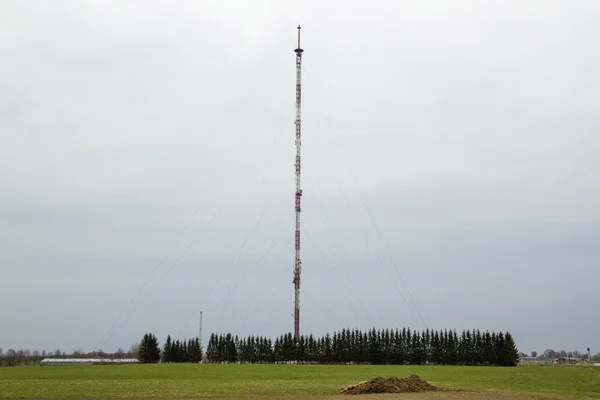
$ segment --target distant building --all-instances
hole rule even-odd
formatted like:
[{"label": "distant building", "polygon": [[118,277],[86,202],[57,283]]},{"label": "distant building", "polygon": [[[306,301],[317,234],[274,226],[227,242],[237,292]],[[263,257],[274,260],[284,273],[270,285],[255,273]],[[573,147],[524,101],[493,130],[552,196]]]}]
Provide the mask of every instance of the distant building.
[{"label": "distant building", "polygon": [[140,362],[136,359],[112,359],[90,358],[45,358],[39,363],[43,366],[52,366],[79,365],[99,365],[122,364],[135,364]]},{"label": "distant building", "polygon": [[558,358],[554,360],[554,364],[565,365],[576,365],[587,364],[587,360],[575,358],[561,357]]}]

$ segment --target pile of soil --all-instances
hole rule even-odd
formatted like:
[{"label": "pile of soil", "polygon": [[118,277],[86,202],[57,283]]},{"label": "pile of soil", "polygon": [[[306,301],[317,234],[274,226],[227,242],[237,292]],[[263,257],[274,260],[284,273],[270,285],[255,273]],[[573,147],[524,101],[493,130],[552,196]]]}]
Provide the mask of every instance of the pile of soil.
[{"label": "pile of soil", "polygon": [[377,377],[368,381],[349,386],[340,390],[340,393],[353,395],[357,394],[384,393],[410,393],[432,391],[437,390],[436,387],[423,380],[417,374],[410,374],[407,378],[389,377]]}]

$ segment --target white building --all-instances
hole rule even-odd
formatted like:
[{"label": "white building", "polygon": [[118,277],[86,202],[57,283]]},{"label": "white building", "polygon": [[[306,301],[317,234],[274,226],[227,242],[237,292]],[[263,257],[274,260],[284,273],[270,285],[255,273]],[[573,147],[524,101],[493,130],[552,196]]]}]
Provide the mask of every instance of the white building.
[{"label": "white building", "polygon": [[112,359],[90,358],[45,358],[39,363],[43,366],[60,365],[99,365],[122,364],[135,364],[140,362],[136,359]]}]

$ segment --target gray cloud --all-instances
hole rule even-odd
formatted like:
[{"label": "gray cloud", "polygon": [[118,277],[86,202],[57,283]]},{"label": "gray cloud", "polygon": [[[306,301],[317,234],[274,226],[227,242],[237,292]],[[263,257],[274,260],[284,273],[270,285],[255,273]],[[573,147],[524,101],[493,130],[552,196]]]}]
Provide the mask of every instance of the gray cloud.
[{"label": "gray cloud", "polygon": [[72,350],[95,347],[150,274],[156,271],[104,348],[127,347],[144,333],[193,335],[198,325],[195,312],[203,308],[206,329],[275,335],[292,328],[294,55],[295,25],[304,25],[303,186],[303,329],[317,334],[347,326],[423,326],[413,303],[404,303],[408,286],[431,328],[475,328],[512,331],[521,350],[600,348],[594,333],[600,326],[591,316],[597,302],[600,176],[594,167],[599,145],[597,105],[599,58],[595,49],[600,11],[595,2],[417,2],[378,1],[363,7],[312,1],[290,4],[263,0],[251,4],[205,0],[201,4],[156,2],[3,2],[0,6],[1,68],[0,83],[0,263],[4,277],[0,283],[1,346]]}]

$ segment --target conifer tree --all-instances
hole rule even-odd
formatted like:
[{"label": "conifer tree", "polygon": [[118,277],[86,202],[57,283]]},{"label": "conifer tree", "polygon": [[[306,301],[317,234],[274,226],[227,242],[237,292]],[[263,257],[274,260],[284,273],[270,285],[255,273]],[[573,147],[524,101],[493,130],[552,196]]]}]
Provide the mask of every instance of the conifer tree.
[{"label": "conifer tree", "polygon": [[180,363],[182,360],[182,350],[181,343],[179,339],[176,339],[174,343],[174,354],[173,361],[177,363]]},{"label": "conifer tree", "polygon": [[253,363],[256,363],[260,361],[260,337],[251,336],[251,344],[250,348],[251,354],[251,358]]},{"label": "conifer tree", "polygon": [[338,337],[338,334],[335,330],[332,335],[331,342],[331,362],[334,363],[338,363],[340,360],[340,354],[339,345],[340,341]]},{"label": "conifer tree", "polygon": [[497,336],[495,332],[492,332],[491,337],[490,356],[489,361],[490,365],[498,366],[498,351],[499,349]]},{"label": "conifer tree", "polygon": [[264,336],[260,336],[258,342],[259,347],[258,362],[262,363],[266,362],[267,358],[267,350],[266,346],[267,344],[267,340]]},{"label": "conifer tree", "polygon": [[192,341],[189,339],[184,339],[183,344],[184,342],[184,357],[182,361],[186,363],[191,362],[192,354],[193,350],[192,346]]},{"label": "conifer tree", "polygon": [[186,360],[186,351],[187,351],[186,347],[186,343],[185,339],[181,339],[183,340],[179,340],[178,345],[179,349],[178,350],[178,362],[181,363],[185,362]]},{"label": "conifer tree", "polygon": [[459,360],[458,359],[458,337],[455,331],[448,331],[448,339],[446,345],[447,352],[446,355],[446,365],[457,365]]},{"label": "conifer tree", "polygon": [[142,363],[155,363],[159,362],[160,358],[160,350],[159,343],[155,335],[151,333],[146,333],[140,343],[140,346],[138,352],[138,360]]},{"label": "conifer tree", "polygon": [[240,340],[238,352],[239,352],[240,361],[245,363],[249,362],[248,345],[249,337],[247,338],[243,338]]},{"label": "conifer tree", "polygon": [[353,346],[351,330],[347,328],[346,327],[345,331],[343,343],[343,361],[344,363],[348,363],[353,360],[351,355]]},{"label": "conifer tree", "polygon": [[442,351],[439,332],[435,331],[433,334],[432,341],[432,351],[431,349],[432,354],[431,359],[432,359],[432,363],[437,364],[441,364],[442,362]]},{"label": "conifer tree", "polygon": [[301,335],[299,340],[297,344],[298,355],[296,358],[298,361],[303,363],[306,362],[307,339],[306,337],[307,336]]},{"label": "conifer tree", "polygon": [[280,344],[280,361],[284,362],[289,361],[290,361],[290,357],[288,353],[289,344],[288,341],[288,333],[281,335]]},{"label": "conifer tree", "polygon": [[344,346],[343,348],[344,352],[344,356],[343,363],[356,363],[357,342],[356,331],[351,329],[346,329]]},{"label": "conifer tree", "polygon": [[475,339],[475,365],[482,365],[483,363],[483,335],[482,337],[481,332],[478,328],[477,331],[474,331]]},{"label": "conifer tree", "polygon": [[217,351],[216,344],[216,334],[212,333],[209,340],[207,347],[207,359],[211,362],[216,362],[216,355]]},{"label": "conifer tree", "polygon": [[149,342],[149,348],[150,362],[153,363],[158,363],[160,360],[161,355],[161,351],[157,337],[153,334],[150,334],[149,337],[150,341]]},{"label": "conifer tree", "polygon": [[192,341],[193,347],[193,351],[191,357],[191,362],[198,363],[202,361],[202,351],[199,337],[197,337]]},{"label": "conifer tree", "polygon": [[279,337],[277,337],[274,343],[274,360],[277,362],[283,361],[283,360],[281,356],[281,338]]},{"label": "conifer tree", "polygon": [[398,364],[402,365],[407,363],[409,358],[409,347],[407,344],[407,337],[408,333],[406,328],[403,328],[400,333],[399,342],[398,360]]},{"label": "conifer tree", "polygon": [[148,358],[148,333],[146,333],[141,341],[139,345],[137,359],[142,363],[146,363]]},{"label": "conifer tree", "polygon": [[390,364],[391,360],[390,358],[391,354],[391,340],[390,336],[389,329],[386,329],[381,331],[381,341],[379,351],[381,355],[379,362],[382,364]]},{"label": "conifer tree", "polygon": [[465,330],[463,330],[458,343],[458,364],[461,365],[466,365],[467,363],[467,354],[468,350],[467,349],[468,345]]},{"label": "conifer tree", "polygon": [[398,365],[402,363],[403,354],[403,350],[401,340],[401,335],[399,330],[395,329],[393,333],[392,342],[392,359],[391,364]]},{"label": "conifer tree", "polygon": [[278,358],[279,356],[279,361],[284,362],[289,360],[286,355],[287,347],[285,346],[287,346],[286,342],[287,334],[284,334],[280,336],[280,346],[279,353]]},{"label": "conifer tree", "polygon": [[253,335],[249,335],[245,342],[245,357],[248,363],[253,363],[255,362],[255,340]]},{"label": "conifer tree", "polygon": [[343,328],[338,337],[339,341],[339,362],[342,363],[347,363],[348,359],[348,343],[347,330]]},{"label": "conifer tree", "polygon": [[498,366],[504,366],[505,346],[505,340],[503,332],[499,332],[496,334],[495,353],[495,365]]},{"label": "conifer tree", "polygon": [[229,333],[227,333],[224,338],[224,342],[222,346],[223,352],[223,360],[227,362],[231,362],[235,363],[237,360],[237,353],[233,336]]},{"label": "conifer tree", "polygon": [[431,345],[430,340],[430,336],[429,329],[426,330],[426,331],[422,333],[421,338],[421,346],[423,355],[423,359],[422,362],[425,363],[430,363],[431,361],[430,349]]},{"label": "conifer tree", "polygon": [[187,362],[188,360],[188,347],[187,345],[188,343],[184,338],[181,342],[181,353],[179,362]]},{"label": "conifer tree", "polygon": [[357,329],[355,334],[356,338],[356,347],[355,351],[356,353],[354,357],[354,362],[357,364],[363,364],[365,361],[365,345],[366,341],[365,341],[363,332],[359,329]]},{"label": "conifer tree", "polygon": [[267,338],[263,336],[260,336],[259,343],[259,347],[260,351],[259,352],[259,362],[263,363],[267,362],[269,357],[268,358]]},{"label": "conifer tree", "polygon": [[296,360],[296,341],[291,332],[289,334],[288,332],[286,343],[287,341],[287,350],[288,360],[292,361]]},{"label": "conifer tree", "polygon": [[309,334],[306,344],[306,360],[307,362],[311,362],[315,361],[315,352],[316,354],[315,347],[315,343],[314,338],[312,334]]},{"label": "conifer tree", "polygon": [[324,344],[324,337],[316,337],[315,340],[315,357],[314,361],[320,363],[324,363],[324,355],[323,351],[324,347],[323,342]]},{"label": "conifer tree", "polygon": [[369,345],[369,360],[368,360],[370,364],[375,365],[379,363],[379,352],[380,346],[379,333],[374,327],[369,333],[368,337]]},{"label": "conifer tree", "polygon": [[512,336],[508,331],[504,336],[504,344],[502,354],[503,352],[503,366],[517,366],[519,360],[519,356],[517,347]]},{"label": "conifer tree", "polygon": [[254,363],[255,361],[255,348],[254,350],[255,344],[255,340],[253,335],[249,335],[245,341],[245,349],[244,349],[246,361],[250,363]]},{"label": "conifer tree", "polygon": [[234,340],[235,350],[236,355],[235,356],[235,362],[240,361],[240,340],[238,335],[235,335]]},{"label": "conifer tree", "polygon": [[466,347],[466,364],[469,365],[475,365],[477,364],[476,360],[475,337],[476,336],[472,335],[471,331],[467,330],[466,333],[466,338],[467,342]]},{"label": "conifer tree", "polygon": [[362,335],[362,331],[358,329],[354,329],[354,334],[352,354],[351,359],[354,364],[362,364],[364,361],[362,357],[362,348],[363,344]]},{"label": "conifer tree", "polygon": [[274,361],[273,352],[273,344],[271,339],[269,337],[267,340],[268,357],[267,362],[273,363],[272,362]]},{"label": "conifer tree", "polygon": [[193,362],[195,358],[195,343],[193,339],[188,339],[187,343],[187,347],[186,362]]},{"label": "conifer tree", "polygon": [[485,365],[493,365],[493,346],[492,337],[489,331],[487,331],[483,334],[482,345],[482,363]]},{"label": "conifer tree", "polygon": [[324,352],[323,354],[324,348],[324,342],[325,338],[323,337],[316,337],[315,340],[315,359],[314,361],[321,364],[324,364]]},{"label": "conifer tree", "polygon": [[449,336],[448,332],[445,328],[444,330],[440,335],[440,343],[442,355],[441,358],[441,364],[448,365],[449,365]]},{"label": "conifer tree", "polygon": [[413,334],[410,328],[407,328],[404,337],[405,356],[406,362],[407,364],[411,364],[413,359],[413,353],[414,351],[412,342],[412,338]]},{"label": "conifer tree", "polygon": [[163,353],[163,362],[172,362],[172,340],[170,335],[168,335],[167,339],[164,346]]},{"label": "conifer tree", "polygon": [[419,332],[415,331],[412,336],[412,341],[411,352],[412,356],[411,360],[411,364],[415,364],[418,365],[423,363],[424,358],[423,349],[421,341],[421,336]]},{"label": "conifer tree", "polygon": [[325,337],[324,344],[324,352],[323,350],[324,356],[324,362],[330,365],[333,361],[332,339],[329,333],[328,332]]},{"label": "conifer tree", "polygon": [[226,361],[226,347],[225,337],[222,333],[217,336],[217,360],[218,362],[222,362]]},{"label": "conifer tree", "polygon": [[266,337],[262,337],[262,362],[265,363],[271,362],[272,352],[271,341],[270,339]]},{"label": "conifer tree", "polygon": [[369,347],[369,341],[368,332],[361,332],[361,363],[365,364],[369,362],[369,356],[370,352]]},{"label": "conifer tree", "polygon": [[257,337],[253,337],[253,347],[252,345],[253,353],[253,362],[255,363],[259,363],[261,359],[261,337],[259,336],[255,336]]}]

